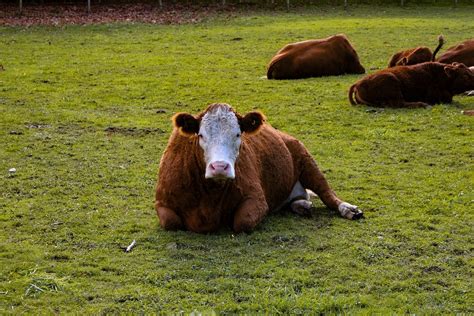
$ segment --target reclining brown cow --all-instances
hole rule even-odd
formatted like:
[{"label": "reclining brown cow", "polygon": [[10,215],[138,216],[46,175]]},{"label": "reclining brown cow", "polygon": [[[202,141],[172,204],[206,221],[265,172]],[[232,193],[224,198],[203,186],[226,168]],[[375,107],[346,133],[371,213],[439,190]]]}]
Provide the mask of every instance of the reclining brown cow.
[{"label": "reclining brown cow", "polygon": [[438,38],[438,45],[433,52],[427,47],[423,46],[415,48],[402,51],[397,53],[393,55],[389,63],[388,67],[393,67],[403,65],[412,65],[425,62],[431,61],[435,61],[436,55],[443,45],[445,40],[441,34]]},{"label": "reclining brown cow", "polygon": [[437,61],[443,63],[450,64],[454,62],[462,63],[469,67],[474,66],[474,39],[470,39],[452,47],[448,48],[448,50],[439,57]]},{"label": "reclining brown cow", "polygon": [[251,112],[244,116],[239,115],[228,104],[212,104],[203,112],[196,116],[180,112],[174,116],[174,128],[160,163],[159,179],[157,186],[155,207],[162,227],[167,230],[184,229],[201,233],[216,231],[222,227],[229,226],[236,232],[251,231],[260,223],[269,212],[278,210],[288,205],[297,213],[308,213],[311,206],[307,189],[314,191],[329,208],[337,211],[346,219],[359,219],[363,214],[357,207],[339,199],[329,185],[316,163],[302,143],[290,136],[273,128],[264,122],[264,116],[258,112]]},{"label": "reclining brown cow", "polygon": [[422,107],[438,103],[451,103],[453,95],[459,94],[469,90],[474,89],[474,72],[464,65],[459,63],[449,64],[444,64],[436,62],[428,62],[410,66],[399,66],[392,68],[388,68],[367,76],[360,80],[350,87],[349,94],[349,100],[352,105],[363,104],[379,107],[407,107],[411,108]]},{"label": "reclining brown cow", "polygon": [[358,56],[356,52],[344,34],[340,34],[323,39],[303,41],[287,45],[279,51],[271,60],[268,66],[267,75],[267,79],[296,79],[346,74],[358,74],[365,73],[364,67],[360,64]]}]

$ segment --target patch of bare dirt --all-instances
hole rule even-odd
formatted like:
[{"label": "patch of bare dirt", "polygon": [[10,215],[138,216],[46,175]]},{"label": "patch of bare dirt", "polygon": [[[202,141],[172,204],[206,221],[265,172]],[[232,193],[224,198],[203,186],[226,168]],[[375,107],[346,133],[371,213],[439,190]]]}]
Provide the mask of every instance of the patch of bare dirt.
[{"label": "patch of bare dirt", "polygon": [[21,14],[19,14],[18,6],[12,3],[8,4],[0,4],[0,25],[13,26],[52,25],[57,26],[70,25],[99,24],[119,22],[134,23],[167,24],[185,24],[198,23],[206,19],[219,15],[223,16],[227,18],[234,17],[237,13],[237,7],[229,5],[225,6],[215,5],[204,6],[173,4],[164,4],[162,9],[157,5],[147,3],[129,4],[100,4],[92,5],[90,14],[86,12],[86,0],[83,5],[66,5],[56,4],[34,5],[25,5]]}]

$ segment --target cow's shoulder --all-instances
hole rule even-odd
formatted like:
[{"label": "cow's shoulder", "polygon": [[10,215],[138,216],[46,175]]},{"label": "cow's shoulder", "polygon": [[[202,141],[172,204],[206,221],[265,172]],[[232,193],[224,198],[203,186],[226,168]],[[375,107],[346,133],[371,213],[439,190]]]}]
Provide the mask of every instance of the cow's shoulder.
[{"label": "cow's shoulder", "polygon": [[182,135],[175,129],[171,135],[167,146],[160,161],[159,171],[158,188],[164,190],[185,191],[189,188],[197,189],[201,180],[205,167],[202,161],[202,152],[198,149],[197,140],[195,136],[190,137]]}]

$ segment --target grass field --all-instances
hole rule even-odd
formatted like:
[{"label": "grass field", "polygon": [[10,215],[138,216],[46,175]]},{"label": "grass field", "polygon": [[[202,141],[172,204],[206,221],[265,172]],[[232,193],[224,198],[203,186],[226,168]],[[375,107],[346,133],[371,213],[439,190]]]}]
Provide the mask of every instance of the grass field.
[{"label": "grass field", "polygon": [[[291,13],[275,12],[249,14],[232,19],[218,18],[201,24],[178,26],[121,25],[15,28],[0,28],[0,118],[0,313],[111,313],[124,312],[283,313],[474,313],[473,280],[473,118],[460,114],[463,109],[474,108],[474,98],[457,96],[453,104],[413,110],[351,107],[347,99],[347,88],[358,79],[357,75],[290,81],[269,81],[263,78],[267,62],[280,47],[289,42],[344,33],[350,38],[368,72],[383,68],[394,51],[419,45],[436,46],[438,33],[445,35],[447,47],[474,35],[474,7],[413,7],[409,8],[360,6],[343,13],[342,8],[312,8]],[[171,130],[170,116],[179,111],[195,113],[214,101],[231,103],[241,114],[256,108],[263,111],[272,125],[293,135],[305,143],[340,196],[364,210],[366,218],[356,222],[345,220],[326,209],[318,199],[313,218],[303,218],[287,213],[270,215],[252,234],[233,235],[228,229],[212,235],[162,231],[152,206],[159,161]],[[135,239],[138,243],[130,254],[122,250]],[[16,167],[15,175],[7,171]]]}]

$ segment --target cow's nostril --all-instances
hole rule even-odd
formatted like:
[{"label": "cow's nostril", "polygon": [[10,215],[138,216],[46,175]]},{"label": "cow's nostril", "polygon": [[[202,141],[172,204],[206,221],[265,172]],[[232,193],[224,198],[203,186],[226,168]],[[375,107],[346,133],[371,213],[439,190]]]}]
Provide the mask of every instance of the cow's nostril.
[{"label": "cow's nostril", "polygon": [[224,168],[224,172],[225,171],[229,168],[229,164],[226,164]]},{"label": "cow's nostril", "polygon": [[213,164],[210,164],[211,169],[214,170],[215,170],[215,168]]}]

